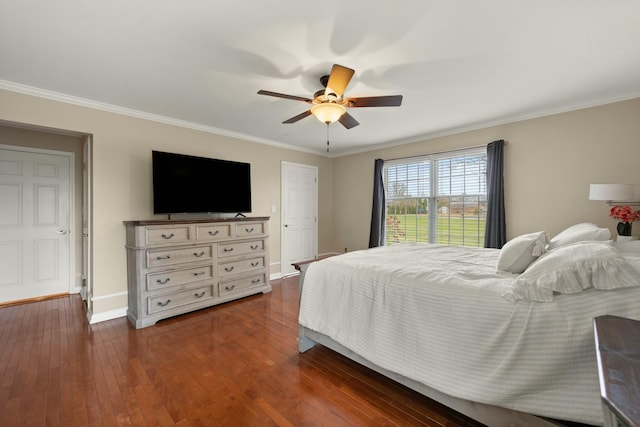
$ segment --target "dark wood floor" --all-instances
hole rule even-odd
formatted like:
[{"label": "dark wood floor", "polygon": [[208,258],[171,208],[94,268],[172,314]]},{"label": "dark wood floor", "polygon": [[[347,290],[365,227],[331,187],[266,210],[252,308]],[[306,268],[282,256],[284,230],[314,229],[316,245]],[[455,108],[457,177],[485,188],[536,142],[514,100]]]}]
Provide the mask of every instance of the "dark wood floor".
[{"label": "dark wood floor", "polygon": [[87,324],[83,303],[78,295],[0,309],[0,426],[355,426],[419,425],[428,426],[478,426],[463,417],[321,346],[299,355],[296,343],[298,298],[297,277],[274,282],[272,294],[256,296],[163,321],[149,328],[135,330],[122,318],[91,325]]}]

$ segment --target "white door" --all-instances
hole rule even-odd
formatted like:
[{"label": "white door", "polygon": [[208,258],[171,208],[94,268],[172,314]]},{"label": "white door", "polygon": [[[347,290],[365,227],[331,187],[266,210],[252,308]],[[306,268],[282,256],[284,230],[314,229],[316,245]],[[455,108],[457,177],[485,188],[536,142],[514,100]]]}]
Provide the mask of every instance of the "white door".
[{"label": "white door", "polygon": [[317,256],[317,167],[283,162],[282,167],[282,237],[281,270],[283,275],[289,275],[296,272],[292,265],[294,262],[312,259]]},{"label": "white door", "polygon": [[0,149],[0,302],[12,301],[70,292],[70,180],[71,160],[70,156],[36,152],[27,152],[16,149]]}]

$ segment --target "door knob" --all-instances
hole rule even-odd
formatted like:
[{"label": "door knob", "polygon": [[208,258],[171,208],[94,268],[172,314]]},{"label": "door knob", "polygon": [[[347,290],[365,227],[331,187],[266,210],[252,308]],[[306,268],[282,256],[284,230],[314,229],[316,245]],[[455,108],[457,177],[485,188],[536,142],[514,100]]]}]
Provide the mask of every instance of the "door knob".
[{"label": "door knob", "polygon": [[57,233],[62,235],[66,235],[68,231],[66,230],[58,230]]}]

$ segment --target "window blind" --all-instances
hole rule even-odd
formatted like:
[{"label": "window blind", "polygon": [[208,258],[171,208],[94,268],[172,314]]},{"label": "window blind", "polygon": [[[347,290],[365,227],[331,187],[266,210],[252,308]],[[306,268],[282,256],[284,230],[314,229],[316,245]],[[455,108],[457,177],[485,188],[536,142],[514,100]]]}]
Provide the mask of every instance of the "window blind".
[{"label": "window blind", "polygon": [[385,162],[384,174],[386,201],[386,224],[385,243],[390,244],[406,241],[414,241],[465,246],[482,246],[484,239],[484,228],[486,213],[486,147],[477,148],[388,161]]}]

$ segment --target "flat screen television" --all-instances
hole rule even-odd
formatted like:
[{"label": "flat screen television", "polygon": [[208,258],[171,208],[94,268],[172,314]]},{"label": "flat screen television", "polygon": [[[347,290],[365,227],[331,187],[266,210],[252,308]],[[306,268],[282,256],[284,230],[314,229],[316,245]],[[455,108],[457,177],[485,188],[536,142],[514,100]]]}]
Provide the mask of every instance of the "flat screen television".
[{"label": "flat screen television", "polygon": [[251,212],[251,189],[250,164],[246,163],[157,151],[152,151],[153,185],[153,206],[154,214],[213,213],[244,213]]}]

